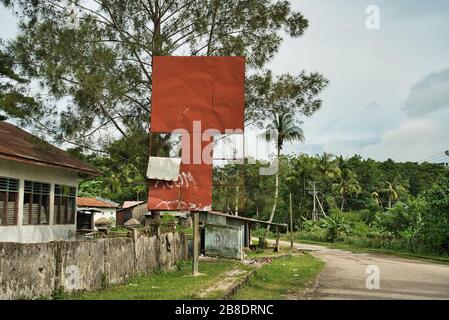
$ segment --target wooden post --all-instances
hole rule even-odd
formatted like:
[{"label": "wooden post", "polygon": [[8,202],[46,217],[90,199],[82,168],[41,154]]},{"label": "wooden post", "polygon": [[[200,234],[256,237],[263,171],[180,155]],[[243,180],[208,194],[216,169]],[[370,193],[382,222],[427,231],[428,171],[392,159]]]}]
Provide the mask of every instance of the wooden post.
[{"label": "wooden post", "polygon": [[276,224],[276,229],[275,227],[276,233],[276,245],[274,250],[275,252],[279,252],[280,251],[279,244],[279,228]]},{"label": "wooden post", "polygon": [[192,212],[193,218],[193,255],[192,270],[192,274],[193,276],[197,276],[199,274],[198,269],[199,250],[198,245],[199,247],[199,212]]},{"label": "wooden post", "polygon": [[290,192],[290,238],[291,246],[291,250],[293,250],[293,226],[292,209],[292,195]]}]

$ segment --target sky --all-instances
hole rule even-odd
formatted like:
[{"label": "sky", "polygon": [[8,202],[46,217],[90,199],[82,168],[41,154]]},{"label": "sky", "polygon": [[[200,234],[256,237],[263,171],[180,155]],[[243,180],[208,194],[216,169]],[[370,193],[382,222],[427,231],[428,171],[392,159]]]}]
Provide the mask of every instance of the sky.
[{"label": "sky", "polygon": [[[292,0],[293,7],[303,13],[311,24],[301,39],[285,39],[279,53],[271,63],[271,68],[278,73],[297,73],[303,70],[321,72],[331,82],[321,96],[323,103],[322,108],[310,118],[304,119],[305,144],[288,145],[285,152],[304,152],[315,154],[325,151],[346,156],[357,154],[379,160],[391,158],[398,161],[420,161],[449,149],[449,1],[431,0],[427,1],[409,0]],[[365,11],[370,4],[379,7],[379,29],[368,29],[365,22],[369,16]]]},{"label": "sky", "polygon": [[[304,36],[295,39],[285,38],[279,52],[268,66],[277,74],[288,73],[297,74],[303,70],[320,72],[328,78],[330,83],[320,97],[323,101],[322,108],[311,117],[304,119],[305,144],[287,144],[284,153],[306,152],[313,155],[318,153],[327,152],[348,157],[357,154],[379,160],[392,159],[398,161],[444,160],[449,161],[449,157],[441,157],[449,145],[449,0],[291,0],[293,8],[302,12],[311,23]],[[0,39],[12,39],[17,31],[15,19],[3,7],[0,11]],[[372,16],[365,10],[374,4],[379,10],[379,29],[367,29],[366,20]]]}]

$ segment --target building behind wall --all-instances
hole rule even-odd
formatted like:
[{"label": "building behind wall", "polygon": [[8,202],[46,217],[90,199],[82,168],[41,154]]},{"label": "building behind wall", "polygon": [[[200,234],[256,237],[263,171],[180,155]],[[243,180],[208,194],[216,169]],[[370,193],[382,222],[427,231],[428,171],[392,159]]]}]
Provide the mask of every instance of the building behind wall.
[{"label": "building behind wall", "polygon": [[148,212],[147,205],[147,201],[125,201],[120,209],[117,210],[117,225],[122,225],[126,222],[132,218],[134,218],[140,222],[141,224],[145,224],[145,217]]},{"label": "building behind wall", "polygon": [[95,175],[99,172],[94,168],[72,157],[62,150],[51,145],[21,129],[7,122],[0,121],[0,242],[15,242],[32,243],[74,239],[76,232],[76,207],[77,181],[80,175]]},{"label": "building behind wall", "polygon": [[86,229],[96,229],[94,225],[95,221],[103,217],[110,220],[115,224],[116,222],[116,211],[119,204],[106,199],[99,198],[85,197],[77,197],[77,230]]}]

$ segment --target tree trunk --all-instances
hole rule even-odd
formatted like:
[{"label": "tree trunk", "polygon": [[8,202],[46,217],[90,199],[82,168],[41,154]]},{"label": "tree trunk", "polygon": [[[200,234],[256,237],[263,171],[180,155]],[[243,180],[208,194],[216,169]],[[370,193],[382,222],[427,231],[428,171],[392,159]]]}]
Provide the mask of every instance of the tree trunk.
[{"label": "tree trunk", "polygon": [[[276,209],[278,196],[279,190],[279,175],[280,159],[279,161],[280,155],[280,149],[278,149],[277,156],[277,168],[278,166],[276,173],[275,192],[274,201],[272,209],[269,220],[270,224],[273,220]],[[268,232],[270,228],[270,225],[267,225],[264,235],[263,240],[265,240],[267,236]]]},{"label": "tree trunk", "polygon": [[341,207],[340,211],[343,212],[344,207],[345,203],[345,198],[346,197],[342,196],[342,200]]}]

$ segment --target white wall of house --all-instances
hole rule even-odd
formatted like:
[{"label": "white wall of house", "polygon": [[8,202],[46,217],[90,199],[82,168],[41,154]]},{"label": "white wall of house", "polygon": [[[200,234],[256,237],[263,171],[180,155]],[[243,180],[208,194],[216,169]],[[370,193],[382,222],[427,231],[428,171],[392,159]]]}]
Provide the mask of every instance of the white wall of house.
[{"label": "white wall of house", "polygon": [[96,220],[102,217],[109,219],[112,219],[114,222],[115,224],[116,220],[116,208],[111,208],[93,207],[89,207],[80,206],[76,207],[79,209],[90,210],[97,210],[101,212],[95,212],[93,220],[95,224],[95,222]]},{"label": "white wall of house", "polygon": [[94,222],[98,219],[102,217],[116,221],[116,209],[114,208],[96,208],[97,210],[101,210],[101,212],[96,212],[94,216]]},{"label": "white wall of house", "polygon": [[[0,242],[10,242],[33,243],[45,242],[74,239],[76,234],[76,213],[75,216],[75,224],[65,225],[54,225],[54,188],[56,184],[76,187],[78,176],[76,172],[62,168],[52,167],[23,163],[11,160],[0,159],[0,176],[10,178],[19,179],[18,219],[16,226],[0,226]],[[50,184],[49,225],[22,225],[23,217],[24,187],[26,180]]]}]

